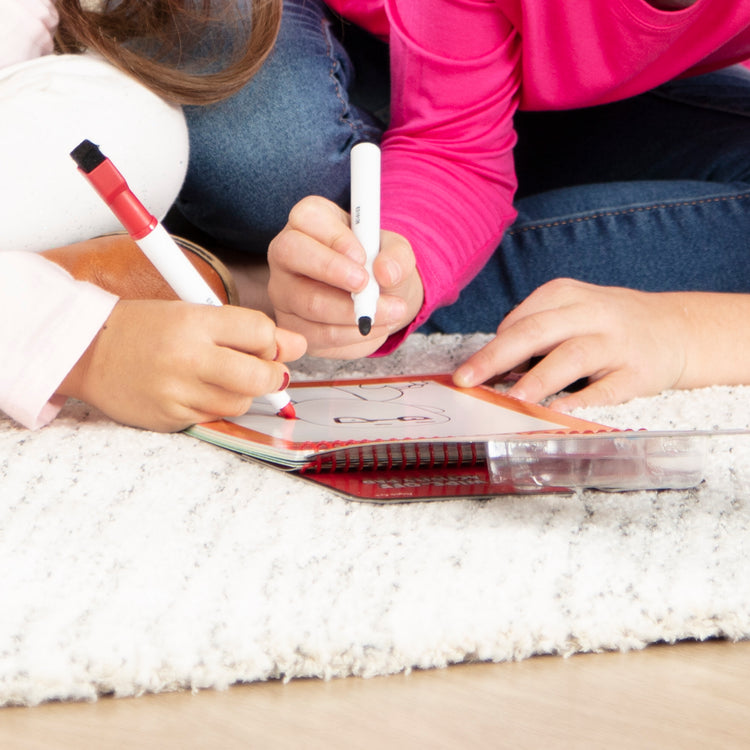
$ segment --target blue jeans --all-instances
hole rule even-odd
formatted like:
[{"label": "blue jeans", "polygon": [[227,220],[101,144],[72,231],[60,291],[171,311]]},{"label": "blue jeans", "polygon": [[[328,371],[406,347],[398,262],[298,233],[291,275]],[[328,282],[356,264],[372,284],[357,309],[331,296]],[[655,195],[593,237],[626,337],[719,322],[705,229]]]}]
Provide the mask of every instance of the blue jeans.
[{"label": "blue jeans", "polygon": [[[515,154],[519,185],[516,201],[519,216],[492,257],[453,305],[436,311],[422,330],[428,332],[494,331],[503,316],[542,283],[558,277],[650,290],[697,290],[750,292],[750,118],[750,72],[731,68],[709,75],[672,82],[646,94],[604,106],[561,112],[518,112],[516,122],[519,139]],[[191,153],[187,179],[177,206],[191,223],[226,247],[263,254],[271,238],[284,226],[290,207],[307,194],[323,195],[348,208],[350,147],[360,139],[378,141],[387,119],[387,56],[385,46],[331,14],[319,0],[286,0],[277,46],[259,74],[236,97],[208,108],[187,108]]]},{"label": "blue jeans", "polygon": [[711,74],[672,82],[649,93],[609,105],[565,112],[517,113],[516,122],[519,138],[515,154],[519,185],[516,201],[518,216],[490,260],[453,305],[437,310],[421,330],[425,332],[494,332],[503,317],[537,287],[553,278],[568,277],[597,284],[623,286],[649,291],[701,291],[750,292],[750,73],[743,68],[731,68]]},{"label": "blue jeans", "polygon": [[[349,199],[349,151],[358,140],[379,141],[385,124],[373,113],[388,103],[388,68],[387,47],[359,29],[335,17],[320,0],[285,0],[280,33],[273,51],[257,75],[236,96],[212,106],[185,108],[190,140],[190,157],[186,181],[177,203],[178,210],[189,223],[228,249],[264,254],[271,239],[284,227],[292,205],[307,195],[322,195],[347,208]],[[374,79],[365,73],[371,69]]]}]

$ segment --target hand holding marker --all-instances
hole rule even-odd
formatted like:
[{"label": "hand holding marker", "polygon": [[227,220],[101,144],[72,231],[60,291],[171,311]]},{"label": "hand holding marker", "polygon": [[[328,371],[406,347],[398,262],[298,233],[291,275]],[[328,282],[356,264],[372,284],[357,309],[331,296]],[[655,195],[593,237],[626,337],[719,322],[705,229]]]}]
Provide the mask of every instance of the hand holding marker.
[{"label": "hand holding marker", "polygon": [[[179,247],[160,222],[149,213],[130,189],[125,179],[110,160],[91,141],[83,140],[70,154],[81,172],[107,204],[132,238],[180,298],[185,301],[218,306],[223,304],[200,274],[185,256]],[[262,397],[270,402],[280,416],[293,419],[297,417],[295,411],[285,390]]]},{"label": "hand holding marker", "polygon": [[366,287],[361,292],[351,293],[354,303],[355,317],[360,333],[364,336],[369,334],[374,320],[379,293],[379,287],[374,278],[373,263],[380,249],[380,218],[381,164],[380,148],[375,144],[361,141],[353,147],[351,153],[351,225],[355,236],[365,249],[366,255],[365,267],[369,275]]}]

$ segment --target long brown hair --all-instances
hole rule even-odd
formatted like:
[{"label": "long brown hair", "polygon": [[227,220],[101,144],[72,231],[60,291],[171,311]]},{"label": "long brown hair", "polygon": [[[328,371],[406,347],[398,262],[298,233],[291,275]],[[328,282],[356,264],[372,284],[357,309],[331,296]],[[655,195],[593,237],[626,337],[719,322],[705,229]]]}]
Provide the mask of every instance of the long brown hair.
[{"label": "long brown hair", "polygon": [[237,9],[238,0],[105,0],[101,12],[82,9],[82,0],[57,0],[60,21],[55,41],[58,52],[95,51],[169,101],[187,104],[205,104],[218,101],[238,91],[257,71],[270,51],[277,35],[281,14],[281,0],[248,0],[249,11],[242,12]]}]

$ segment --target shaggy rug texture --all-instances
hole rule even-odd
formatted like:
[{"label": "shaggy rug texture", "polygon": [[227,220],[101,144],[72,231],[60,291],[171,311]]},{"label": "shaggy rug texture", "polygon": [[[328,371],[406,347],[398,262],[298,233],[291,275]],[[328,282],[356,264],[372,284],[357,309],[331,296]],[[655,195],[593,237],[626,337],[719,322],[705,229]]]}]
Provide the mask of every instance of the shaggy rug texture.
[{"label": "shaggy rug texture", "polygon": [[[739,640],[750,636],[750,438],[712,437],[704,483],[690,491],[597,492],[384,505],[351,502],[315,485],[181,434],[154,434],[117,425],[85,405],[72,401],[52,425],[32,433],[0,417],[0,705],[214,687],[274,678],[370,676],[473,660],[518,660],[534,655],[639,648],[653,642],[721,636]],[[748,428],[750,388],[712,388],[639,399],[621,406],[578,411],[579,416],[623,428],[679,429]],[[305,359],[293,368],[299,379],[448,372],[488,337],[415,337],[389,358],[348,363]]]}]

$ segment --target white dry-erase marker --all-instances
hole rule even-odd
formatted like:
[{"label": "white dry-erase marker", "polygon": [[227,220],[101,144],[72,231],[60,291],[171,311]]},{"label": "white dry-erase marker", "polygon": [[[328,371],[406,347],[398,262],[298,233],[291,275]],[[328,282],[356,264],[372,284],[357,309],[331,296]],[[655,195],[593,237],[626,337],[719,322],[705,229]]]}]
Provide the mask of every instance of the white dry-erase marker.
[{"label": "white dry-erase marker", "polygon": [[[195,303],[222,306],[220,300],[163,226],[143,205],[133,193],[122,175],[108,158],[104,156],[98,146],[85,139],[70,154],[81,172],[107,204],[135,242],[149,259],[181,300]],[[296,418],[295,411],[286,390],[264,396],[282,417]]]},{"label": "white dry-erase marker", "polygon": [[361,334],[365,336],[369,334],[374,320],[380,290],[373,273],[373,263],[380,249],[380,206],[381,184],[381,157],[380,148],[375,144],[367,142],[360,142],[353,147],[351,153],[351,224],[353,232],[366,251],[365,267],[369,275],[367,285],[362,291],[351,294],[354,302],[355,319]]}]

